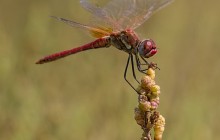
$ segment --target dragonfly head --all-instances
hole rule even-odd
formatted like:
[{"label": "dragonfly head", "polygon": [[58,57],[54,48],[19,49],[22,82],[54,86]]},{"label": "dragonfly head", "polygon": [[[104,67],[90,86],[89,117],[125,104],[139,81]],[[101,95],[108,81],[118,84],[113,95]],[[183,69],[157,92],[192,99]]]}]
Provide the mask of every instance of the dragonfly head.
[{"label": "dragonfly head", "polygon": [[140,55],[146,58],[148,58],[152,56],[157,53],[156,45],[152,39],[148,39],[144,40],[140,43],[138,47],[138,51]]}]

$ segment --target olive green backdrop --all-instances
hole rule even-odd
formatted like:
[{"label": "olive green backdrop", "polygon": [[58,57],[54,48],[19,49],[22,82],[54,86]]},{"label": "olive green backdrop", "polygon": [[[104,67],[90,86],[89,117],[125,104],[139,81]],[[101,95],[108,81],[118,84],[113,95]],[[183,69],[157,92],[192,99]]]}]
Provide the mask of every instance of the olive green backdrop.
[{"label": "olive green backdrop", "polygon": [[[0,0],[0,140],[111,140],[132,140],[141,138],[141,130],[133,118],[133,110],[137,103],[137,95],[126,83],[123,78],[123,74],[127,58],[127,54],[112,47],[108,49],[102,49],[83,52],[55,62],[42,65],[34,65],[35,61],[48,54],[79,46],[94,39],[80,29],[71,27],[48,17],[53,15],[72,19],[81,23],[89,23],[91,15],[81,7],[78,0],[65,0],[61,1],[55,0]],[[161,102],[159,110],[166,119],[166,127],[164,139],[169,140],[215,140],[220,139],[220,111],[219,107],[220,91],[220,17],[219,0],[208,1],[192,0],[176,0],[175,2],[155,14],[146,22],[135,31],[143,38],[153,38],[159,49],[158,54],[149,60],[157,62],[161,70],[156,71],[156,81],[161,87],[162,93],[160,97]],[[130,75],[130,80],[135,83]]]}]

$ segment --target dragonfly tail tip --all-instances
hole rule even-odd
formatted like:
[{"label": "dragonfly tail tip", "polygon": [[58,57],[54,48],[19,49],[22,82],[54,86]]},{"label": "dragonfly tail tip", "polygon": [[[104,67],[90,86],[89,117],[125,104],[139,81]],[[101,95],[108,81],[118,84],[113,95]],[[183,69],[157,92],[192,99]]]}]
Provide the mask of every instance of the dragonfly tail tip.
[{"label": "dragonfly tail tip", "polygon": [[44,63],[40,60],[39,59],[36,63],[35,61],[35,64],[42,64]]}]

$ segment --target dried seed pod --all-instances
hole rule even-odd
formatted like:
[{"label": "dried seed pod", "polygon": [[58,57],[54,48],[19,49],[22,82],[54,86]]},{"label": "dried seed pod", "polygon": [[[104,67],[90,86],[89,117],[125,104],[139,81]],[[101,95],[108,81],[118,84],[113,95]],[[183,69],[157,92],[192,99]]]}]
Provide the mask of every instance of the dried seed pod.
[{"label": "dried seed pod", "polygon": [[155,124],[154,129],[154,140],[162,140],[162,135],[165,129],[165,119],[161,114]]},{"label": "dried seed pod", "polygon": [[135,116],[134,117],[138,125],[143,126],[144,124],[144,117],[143,113],[140,109],[136,107],[135,110],[134,114],[135,112]]}]

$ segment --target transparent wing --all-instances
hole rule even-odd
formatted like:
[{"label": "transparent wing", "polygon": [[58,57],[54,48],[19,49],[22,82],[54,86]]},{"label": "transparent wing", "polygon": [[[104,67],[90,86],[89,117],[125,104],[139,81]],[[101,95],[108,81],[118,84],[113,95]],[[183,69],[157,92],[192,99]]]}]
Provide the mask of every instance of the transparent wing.
[{"label": "transparent wing", "polygon": [[88,30],[92,36],[96,37],[97,38],[110,35],[112,33],[112,29],[110,28],[102,27],[104,28],[98,27],[93,27],[86,25],[70,20],[63,18],[52,16],[51,17],[57,20],[65,23],[71,26],[76,27],[82,28]]},{"label": "transparent wing", "polygon": [[87,0],[80,0],[80,2],[83,8],[84,8],[90,12],[91,12],[94,17],[93,19],[92,17],[92,23],[96,25],[94,26],[103,27],[108,27],[113,29],[114,30],[118,28],[116,27],[115,27],[117,23],[112,19],[107,11],[104,10],[106,9],[97,6],[91,3]]},{"label": "transparent wing", "polygon": [[105,7],[101,8],[91,3],[87,0],[80,0],[81,5],[95,16],[99,23],[102,22],[106,25],[112,26],[111,27],[115,30],[124,30],[122,29],[130,28],[134,29],[141,25],[144,22],[156,11],[164,7],[173,1],[174,0],[111,0]]},{"label": "transparent wing", "polygon": [[89,30],[90,30],[94,27],[92,27],[85,25],[82,24],[77,22],[73,21],[67,19],[54,16],[51,16],[51,18],[53,18],[57,20],[65,23],[71,26],[76,27],[83,28]]}]

